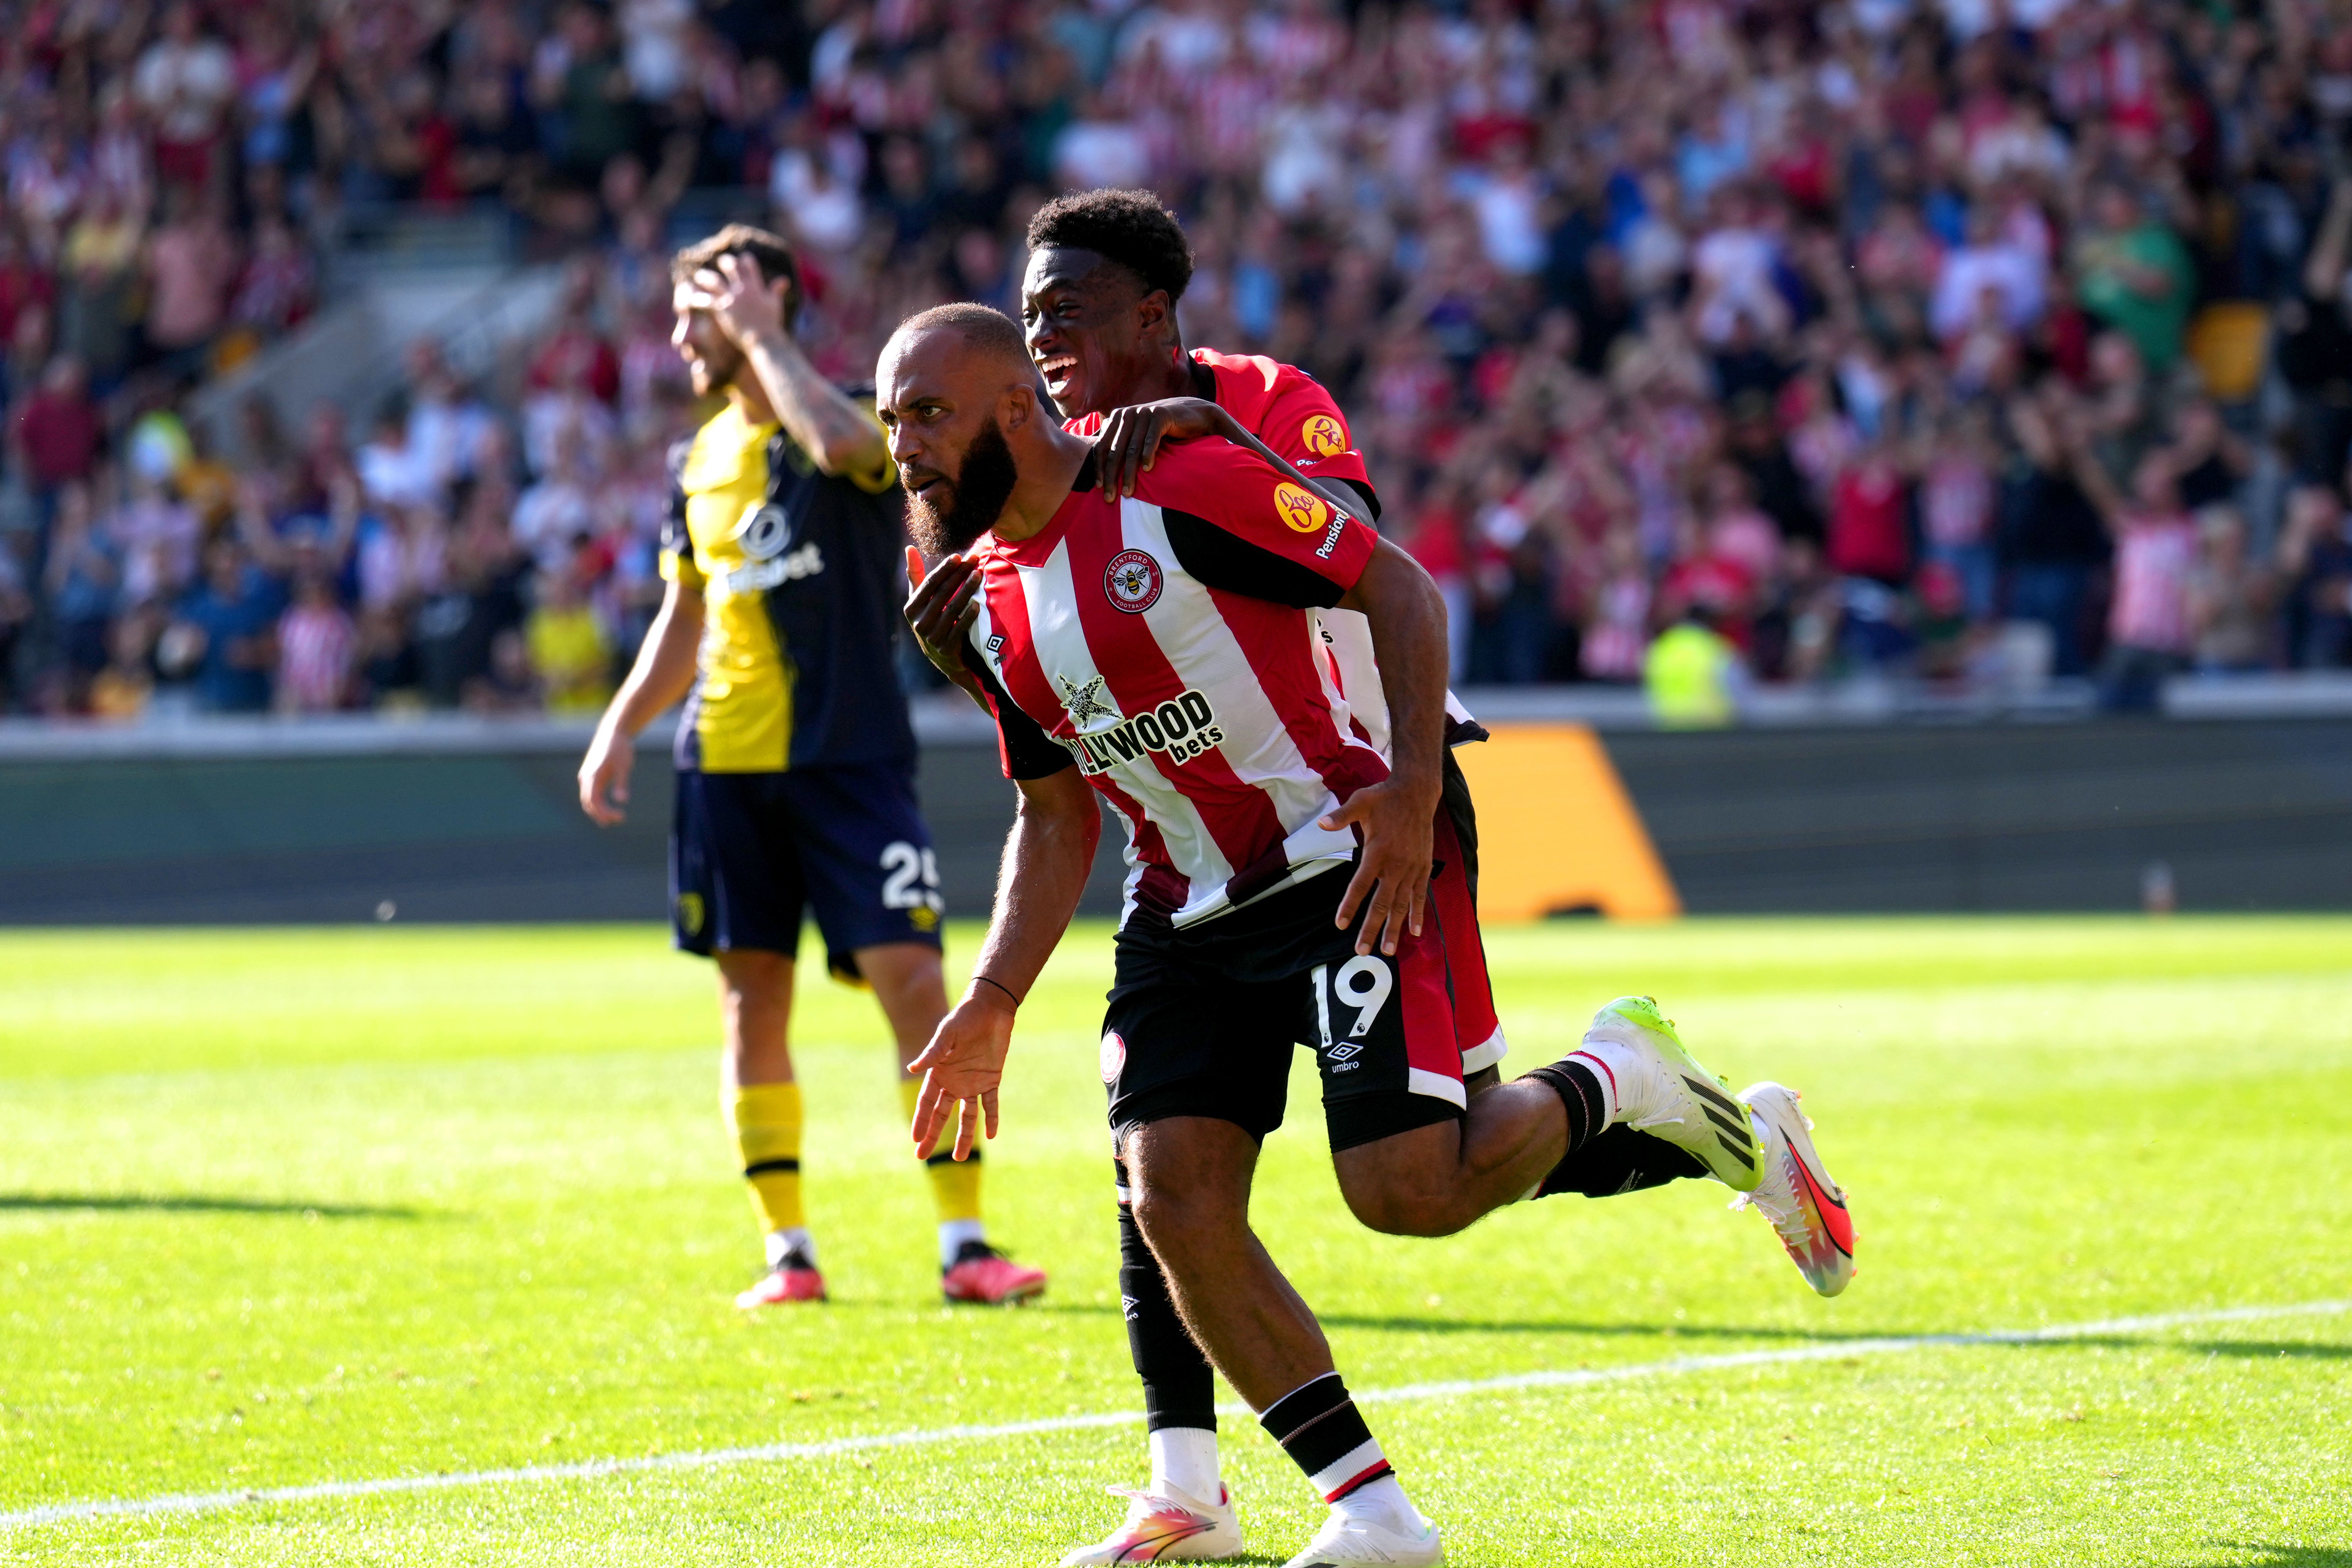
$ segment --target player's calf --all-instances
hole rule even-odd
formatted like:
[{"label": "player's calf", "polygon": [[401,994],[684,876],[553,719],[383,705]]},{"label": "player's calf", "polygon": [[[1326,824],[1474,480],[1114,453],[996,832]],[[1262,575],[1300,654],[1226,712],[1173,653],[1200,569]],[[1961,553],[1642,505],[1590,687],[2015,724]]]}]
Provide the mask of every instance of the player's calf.
[{"label": "player's calf", "polygon": [[1359,1222],[1381,1234],[1429,1237],[1453,1235],[1523,1194],[1561,1159],[1557,1099],[1541,1082],[1525,1081],[1497,1087],[1472,1099],[1464,1115],[1334,1152],[1334,1164],[1343,1195]]}]

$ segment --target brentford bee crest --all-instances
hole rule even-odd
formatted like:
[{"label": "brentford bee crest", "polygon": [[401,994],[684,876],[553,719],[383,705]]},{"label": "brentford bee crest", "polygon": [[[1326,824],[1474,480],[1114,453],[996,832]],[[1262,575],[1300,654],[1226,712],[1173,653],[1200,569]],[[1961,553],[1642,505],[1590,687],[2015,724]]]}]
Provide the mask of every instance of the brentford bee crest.
[{"label": "brentford bee crest", "polygon": [[1150,608],[1161,595],[1165,583],[1160,566],[1151,555],[1140,550],[1129,549],[1114,556],[1107,564],[1104,581],[1106,594],[1112,605],[1125,613],[1139,614]]}]

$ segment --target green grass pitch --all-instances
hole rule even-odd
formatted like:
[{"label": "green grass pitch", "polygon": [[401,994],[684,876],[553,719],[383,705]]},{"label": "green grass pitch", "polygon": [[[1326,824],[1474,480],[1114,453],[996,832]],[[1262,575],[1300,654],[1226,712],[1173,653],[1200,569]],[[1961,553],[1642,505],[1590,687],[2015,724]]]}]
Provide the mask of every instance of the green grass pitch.
[{"label": "green grass pitch", "polygon": [[[995,1236],[1055,1275],[1045,1302],[1010,1312],[940,1307],[928,1195],[904,1143],[879,1018],[862,995],[804,983],[797,1048],[810,1110],[807,1193],[835,1301],[746,1318],[729,1300],[756,1270],[756,1241],[719,1125],[710,979],[650,928],[44,933],[0,936],[0,1563],[1047,1564],[1117,1517],[1102,1486],[1142,1480],[1140,1426],[1097,1426],[791,1458],[247,1503],[204,1511],[26,1521],[47,1505],[472,1473],[1128,1411],[1137,1404],[1123,1345],[1096,1044],[1109,940],[1099,925],[1076,931],[1024,1014],[988,1182]],[[1801,1089],[1859,1218],[1861,1275],[1838,1301],[1811,1297],[1762,1223],[1710,1184],[1518,1206],[1441,1243],[1374,1237],[1348,1219],[1333,1188],[1303,1051],[1287,1129],[1270,1142],[1256,1209],[1270,1247],[1323,1316],[1354,1388],[1629,1368],[1619,1381],[1427,1395],[1377,1405],[1373,1425],[1459,1564],[2352,1565],[2352,1313],[2321,1311],[2126,1326],[2068,1340],[1874,1349],[1872,1340],[2326,1303],[2352,1299],[2352,921],[2176,919],[1555,923],[1491,936],[1515,1068],[1560,1055],[1609,995],[1654,991],[1701,1057],[1735,1084],[1777,1076]],[[1244,1415],[1223,1425],[1253,1562],[1279,1562],[1301,1545],[1320,1508]]]}]

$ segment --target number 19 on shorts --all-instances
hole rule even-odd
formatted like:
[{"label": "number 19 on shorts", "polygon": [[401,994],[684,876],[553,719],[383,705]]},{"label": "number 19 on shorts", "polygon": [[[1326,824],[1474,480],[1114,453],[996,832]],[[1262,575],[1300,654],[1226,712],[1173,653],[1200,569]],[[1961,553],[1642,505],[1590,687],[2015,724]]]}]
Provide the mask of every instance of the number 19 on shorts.
[{"label": "number 19 on shorts", "polygon": [[1312,972],[1319,1051],[1328,1072],[1337,1073],[1359,1068],[1372,1031],[1394,993],[1395,978],[1388,960],[1375,955],[1358,955],[1339,965],[1318,965]]}]

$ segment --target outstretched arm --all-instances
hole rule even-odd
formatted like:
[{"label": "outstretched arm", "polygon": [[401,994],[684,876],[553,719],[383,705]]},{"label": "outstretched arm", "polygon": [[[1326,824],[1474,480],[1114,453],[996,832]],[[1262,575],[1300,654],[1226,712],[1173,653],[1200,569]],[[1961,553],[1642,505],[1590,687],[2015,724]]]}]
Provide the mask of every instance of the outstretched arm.
[{"label": "outstretched arm", "polygon": [[1391,721],[1391,762],[1388,780],[1359,791],[1325,820],[1325,826],[1360,824],[1363,840],[1359,865],[1337,913],[1342,929],[1351,922],[1360,905],[1368,908],[1356,950],[1368,953],[1377,937],[1382,952],[1392,955],[1406,931],[1421,933],[1423,899],[1432,869],[1433,822],[1440,794],[1448,656],[1444,602],[1426,572],[1402,549],[1383,538],[1354,587],[1339,601],[1339,607],[1361,612],[1370,621],[1375,658]]},{"label": "outstretched arm", "polygon": [[1016,1013],[1076,912],[1100,833],[1100,815],[1092,792],[1074,766],[1041,778],[1017,781],[1020,797],[1016,820],[1008,837],[992,921],[962,998],[940,1024],[928,1047],[907,1069],[925,1075],[911,1132],[919,1154],[929,1154],[951,1115],[957,1120],[954,1158],[966,1159],[982,1132],[993,1139],[999,1122],[999,1089]]},{"label": "outstretched arm", "polygon": [[1215,435],[1255,451],[1278,472],[1323,498],[1329,505],[1353,515],[1366,515],[1363,499],[1346,481],[1309,478],[1268,446],[1220,405],[1202,398],[1181,397],[1118,408],[1108,415],[1097,440],[1105,500],[1112,501],[1132,495],[1140,475],[1153,467],[1160,442]]}]

